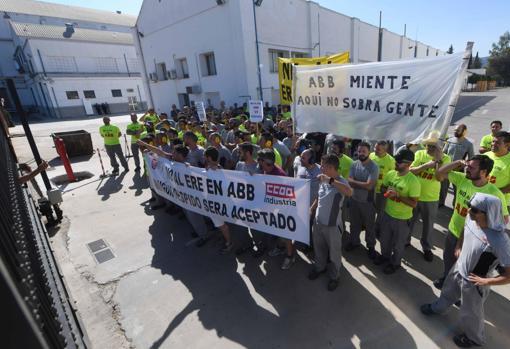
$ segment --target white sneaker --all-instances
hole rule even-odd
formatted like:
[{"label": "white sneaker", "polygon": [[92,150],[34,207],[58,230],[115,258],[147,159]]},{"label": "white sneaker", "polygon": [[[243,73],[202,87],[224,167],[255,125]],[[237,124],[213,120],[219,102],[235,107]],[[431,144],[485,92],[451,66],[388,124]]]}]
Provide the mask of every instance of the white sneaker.
[{"label": "white sneaker", "polygon": [[283,270],[287,270],[291,268],[291,267],[295,262],[295,256],[291,256],[293,257],[286,256],[282,264],[281,269]]},{"label": "white sneaker", "polygon": [[281,255],[283,255],[285,253],[285,249],[281,247],[276,246],[270,251],[269,251],[268,255],[271,257],[275,257]]}]

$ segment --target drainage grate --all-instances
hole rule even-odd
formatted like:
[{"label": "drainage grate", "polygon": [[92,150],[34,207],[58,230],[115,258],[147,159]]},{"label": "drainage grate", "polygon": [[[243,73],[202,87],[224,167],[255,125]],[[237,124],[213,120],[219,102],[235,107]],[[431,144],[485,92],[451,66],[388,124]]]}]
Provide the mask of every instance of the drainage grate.
[{"label": "drainage grate", "polygon": [[94,241],[87,244],[87,246],[89,250],[95,259],[98,264],[100,264],[114,258],[115,256],[104,239],[100,239],[95,241]]}]

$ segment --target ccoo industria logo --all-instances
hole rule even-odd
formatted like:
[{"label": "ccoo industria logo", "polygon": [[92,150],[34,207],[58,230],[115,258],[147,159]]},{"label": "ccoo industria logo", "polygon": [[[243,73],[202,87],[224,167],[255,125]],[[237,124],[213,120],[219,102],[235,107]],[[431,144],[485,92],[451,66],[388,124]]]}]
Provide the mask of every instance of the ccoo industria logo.
[{"label": "ccoo industria logo", "polygon": [[296,206],[296,198],[295,193],[294,186],[287,185],[275,183],[266,183],[266,191],[264,201],[266,203],[277,205],[292,206]]}]

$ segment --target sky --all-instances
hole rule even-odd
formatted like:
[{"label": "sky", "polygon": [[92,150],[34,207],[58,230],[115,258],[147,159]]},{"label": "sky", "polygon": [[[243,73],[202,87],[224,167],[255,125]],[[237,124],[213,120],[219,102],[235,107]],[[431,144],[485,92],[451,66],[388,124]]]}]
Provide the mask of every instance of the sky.
[{"label": "sky", "polygon": [[[396,33],[403,34],[405,23],[407,27],[407,36],[445,51],[453,44],[454,52],[464,51],[467,41],[474,41],[473,54],[479,52],[480,57],[488,56],[493,43],[499,41],[499,36],[510,29],[510,21],[508,17],[510,10],[510,0],[504,0],[370,0],[315,0],[321,5],[347,15],[375,25],[379,24],[379,11],[382,11],[382,26],[387,29]],[[93,8],[111,11],[119,10],[128,14],[138,15],[143,0],[80,0],[49,0],[52,2]],[[248,0],[230,0],[234,1],[250,1]]]}]

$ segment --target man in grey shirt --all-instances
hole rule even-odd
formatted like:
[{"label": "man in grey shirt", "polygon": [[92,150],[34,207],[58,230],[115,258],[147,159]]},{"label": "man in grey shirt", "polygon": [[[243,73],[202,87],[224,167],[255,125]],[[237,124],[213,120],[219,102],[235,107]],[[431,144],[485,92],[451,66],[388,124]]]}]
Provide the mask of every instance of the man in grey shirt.
[{"label": "man in grey shirt", "polygon": [[365,238],[368,255],[370,259],[375,259],[377,255],[375,248],[376,241],[375,236],[375,218],[376,214],[375,201],[375,188],[379,173],[379,169],[376,163],[369,158],[370,150],[370,145],[366,142],[360,142],[357,148],[358,156],[358,160],[351,165],[348,181],[353,190],[353,194],[351,198],[349,210],[350,218],[351,222],[350,227],[350,236],[349,241],[346,247],[346,251],[354,250],[360,246],[360,234],[363,226],[365,226]]},{"label": "man in grey shirt", "polygon": [[[474,155],[474,146],[472,142],[466,138],[467,130],[467,126],[464,124],[459,124],[454,131],[454,137],[448,138],[442,152],[449,155],[452,161],[471,159]],[[439,207],[444,206],[450,182],[447,179],[441,182],[441,188],[439,202]],[[454,188],[454,195],[453,208],[455,205],[455,194],[456,190]]]},{"label": "man in grey shirt", "polygon": [[310,209],[312,216],[315,216],[315,221],[313,225],[312,231],[314,254],[314,266],[308,276],[311,281],[316,279],[329,268],[329,280],[327,288],[330,291],[335,290],[338,285],[339,273],[342,262],[342,232],[339,227],[341,226],[341,214],[342,202],[345,196],[352,196],[352,190],[348,183],[345,179],[341,178],[338,172],[339,162],[338,157],[331,154],[323,156],[321,160],[321,173],[318,177],[320,183],[317,198]]},{"label": "man in grey shirt", "polygon": [[314,151],[310,149],[307,149],[301,153],[300,158],[300,165],[297,170],[295,174],[295,178],[310,179],[310,203],[311,205],[318,196],[319,182],[317,176],[321,173],[320,166],[316,163]]},{"label": "man in grey shirt", "polygon": [[192,166],[199,167],[204,167],[205,161],[204,154],[204,150],[201,146],[197,145],[198,137],[191,131],[186,131],[183,136],[184,144],[188,147],[189,151],[186,161]]}]

